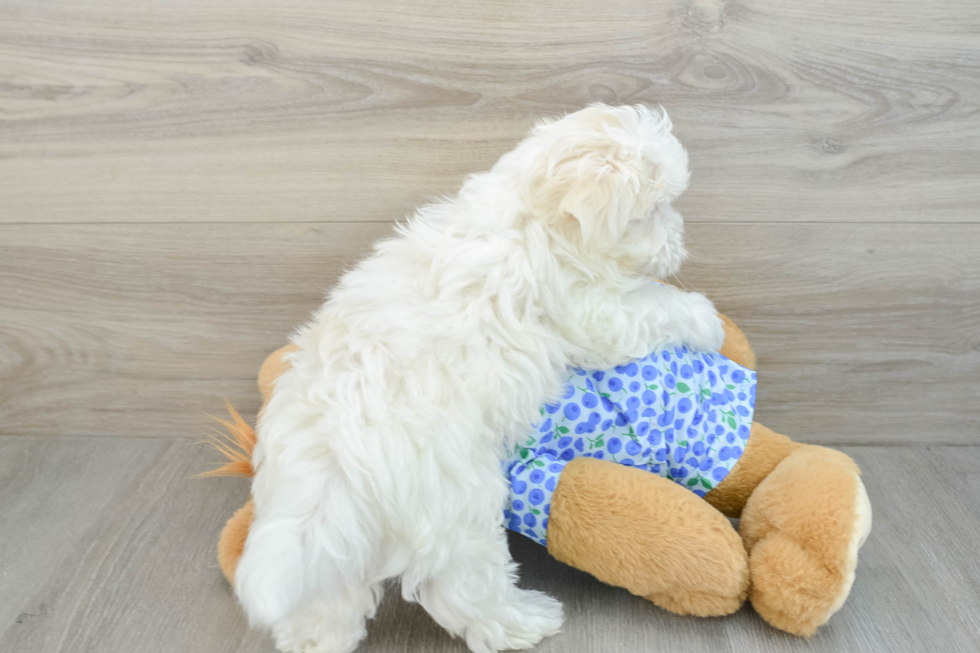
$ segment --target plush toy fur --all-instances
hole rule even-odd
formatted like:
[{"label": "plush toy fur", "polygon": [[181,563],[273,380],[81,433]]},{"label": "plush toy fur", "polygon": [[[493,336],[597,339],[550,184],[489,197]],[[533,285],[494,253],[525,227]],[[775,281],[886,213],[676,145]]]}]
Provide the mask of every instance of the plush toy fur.
[{"label": "plush toy fur", "polygon": [[[717,616],[735,612],[748,597],[756,611],[774,627],[801,636],[809,636],[843,605],[853,583],[857,552],[871,529],[871,508],[856,465],[845,454],[819,446],[799,444],[755,422],[746,449],[733,471],[703,499],[662,477],[607,461],[579,457],[567,465],[553,499],[548,532],[548,550],[556,558],[680,615]],[[255,433],[232,409],[233,421],[223,421],[232,444],[215,443],[229,461],[209,475],[250,475]],[[232,584],[252,519],[253,505],[251,500],[228,520],[218,543],[218,559],[224,575]],[[755,355],[740,328],[723,316],[727,336],[721,353],[738,364],[755,369]],[[258,384],[265,401],[285,367],[282,356],[292,349],[291,345],[272,354],[261,367]],[[740,534],[734,531],[724,516],[741,517]]]}]

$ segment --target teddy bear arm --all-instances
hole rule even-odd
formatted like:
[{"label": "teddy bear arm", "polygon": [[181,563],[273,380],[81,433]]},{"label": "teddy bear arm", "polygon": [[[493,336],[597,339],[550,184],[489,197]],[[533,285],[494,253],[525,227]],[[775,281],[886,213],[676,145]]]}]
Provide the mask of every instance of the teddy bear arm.
[{"label": "teddy bear arm", "polygon": [[722,320],[725,332],[725,339],[719,353],[743,367],[754,370],[756,369],[756,356],[743,331],[726,315],[719,313],[719,316]]}]

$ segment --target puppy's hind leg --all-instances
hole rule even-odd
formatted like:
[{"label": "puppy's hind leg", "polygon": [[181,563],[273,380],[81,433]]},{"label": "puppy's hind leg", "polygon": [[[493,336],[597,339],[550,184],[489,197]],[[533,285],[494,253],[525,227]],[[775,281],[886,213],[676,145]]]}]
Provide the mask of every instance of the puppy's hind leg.
[{"label": "puppy's hind leg", "polygon": [[292,612],[301,602],[306,591],[305,582],[306,569],[303,532],[295,519],[274,515],[253,521],[235,573],[235,592],[253,626],[269,626]]},{"label": "puppy's hind leg", "polygon": [[516,587],[516,566],[511,559],[505,533],[502,528],[488,534],[468,533],[460,539],[448,563],[420,586],[417,599],[437,622],[452,634],[463,637],[473,653],[490,653],[502,650],[531,648],[545,637],[559,633],[563,620],[563,609],[558,601],[540,592]]},{"label": "puppy's hind leg", "polygon": [[350,584],[335,597],[328,599],[316,599],[275,624],[272,629],[277,649],[285,653],[350,653],[356,649],[366,633],[365,620],[373,617],[382,594],[381,585],[374,586]]}]

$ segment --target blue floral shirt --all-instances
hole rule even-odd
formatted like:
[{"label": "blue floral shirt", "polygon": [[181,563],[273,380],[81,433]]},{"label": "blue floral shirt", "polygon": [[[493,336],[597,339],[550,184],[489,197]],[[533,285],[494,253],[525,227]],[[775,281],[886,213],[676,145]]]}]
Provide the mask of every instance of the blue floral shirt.
[{"label": "blue floral shirt", "polygon": [[509,528],[545,545],[552,496],[565,465],[576,457],[592,457],[642,469],[674,481],[702,496],[723,480],[741,456],[750,434],[756,394],[756,373],[717,353],[697,352],[682,347],[659,350],[612,370],[587,372],[576,368],[570,372],[561,400],[541,408],[541,418],[526,441],[514,450],[503,466],[511,481],[511,497],[504,517]]}]

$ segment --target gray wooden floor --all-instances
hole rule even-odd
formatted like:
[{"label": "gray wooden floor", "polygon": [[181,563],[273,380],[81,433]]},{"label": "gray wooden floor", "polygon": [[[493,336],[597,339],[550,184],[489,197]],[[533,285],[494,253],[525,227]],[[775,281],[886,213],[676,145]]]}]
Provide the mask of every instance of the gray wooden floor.
[{"label": "gray wooden floor", "polygon": [[[271,640],[249,629],[214,561],[215,537],[224,519],[245,500],[248,485],[242,480],[190,478],[212,461],[214,455],[189,441],[175,439],[0,437],[0,606],[0,652],[89,651],[103,653],[272,652]],[[809,642],[770,629],[749,607],[728,618],[704,619],[674,616],[620,589],[609,587],[550,558],[543,547],[512,534],[512,551],[522,566],[523,585],[547,591],[563,601],[568,615],[564,632],[540,645],[543,652],[692,651],[923,652],[976,652],[980,637],[980,559],[975,548],[980,532],[980,446],[891,447],[865,446],[843,448],[861,465],[875,511],[875,531],[862,551],[854,591],[842,611]],[[464,653],[465,644],[449,638],[417,605],[404,603],[396,591],[388,592],[361,652]]]},{"label": "gray wooden floor", "polygon": [[[863,551],[855,591],[841,613],[810,642],[769,629],[749,608],[727,619],[681,619],[555,562],[529,541],[513,539],[525,583],[559,596],[568,608],[567,628],[540,651],[980,651],[980,220],[980,5],[974,0],[807,0],[658,0],[487,2],[472,0],[289,0],[270,2],[171,0],[0,0],[0,653],[271,651],[269,639],[248,630],[213,560],[220,525],[248,493],[243,482],[191,480],[213,459],[193,444],[228,398],[250,416],[257,409],[256,367],[321,300],[324,291],[402,215],[432,197],[453,192],[467,173],[486,169],[541,116],[573,110],[593,101],[664,104],[690,153],[694,178],[682,202],[693,256],[676,282],[705,292],[745,329],[760,356],[759,420],[800,440],[841,446],[861,463],[875,510],[875,530]],[[363,651],[463,651],[420,611],[390,593],[372,627]]]}]

